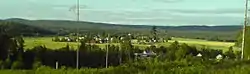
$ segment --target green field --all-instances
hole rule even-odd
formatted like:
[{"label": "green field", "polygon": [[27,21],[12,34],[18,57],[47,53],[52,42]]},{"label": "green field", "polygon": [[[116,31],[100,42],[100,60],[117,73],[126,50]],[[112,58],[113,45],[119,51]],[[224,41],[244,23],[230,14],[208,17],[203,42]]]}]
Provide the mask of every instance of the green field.
[{"label": "green field", "polygon": [[[191,39],[177,38],[172,38],[174,39],[169,42],[176,41],[177,41],[181,43],[186,43],[190,45],[194,45],[198,47],[204,47],[205,46],[207,48],[217,49],[226,50],[230,47],[235,45],[235,43],[233,42],[225,42],[211,41],[196,39]],[[239,49],[235,47],[234,47],[234,49]]]},{"label": "green field", "polygon": [[[180,43],[186,43],[190,45],[197,46],[199,48],[204,47],[214,49],[226,50],[225,51],[231,46],[234,46],[234,43],[232,42],[224,42],[210,41],[195,39],[176,38],[172,38],[172,40],[171,40],[167,43],[156,43],[157,48],[158,47],[163,46],[169,46],[171,42],[178,41]],[[35,46],[43,45],[47,47],[48,48],[54,49],[58,49],[64,47],[68,44],[73,48],[77,48],[78,43],[74,42],[54,42],[52,41],[52,37],[26,37],[24,38],[25,42],[25,47],[26,49],[30,49],[34,47]],[[137,46],[141,48],[144,48],[150,45],[136,44],[134,44],[134,46]],[[95,44],[101,47],[102,48],[104,48],[106,44]],[[111,43],[114,45],[119,45],[116,43]],[[234,48],[237,49],[239,48]]]}]

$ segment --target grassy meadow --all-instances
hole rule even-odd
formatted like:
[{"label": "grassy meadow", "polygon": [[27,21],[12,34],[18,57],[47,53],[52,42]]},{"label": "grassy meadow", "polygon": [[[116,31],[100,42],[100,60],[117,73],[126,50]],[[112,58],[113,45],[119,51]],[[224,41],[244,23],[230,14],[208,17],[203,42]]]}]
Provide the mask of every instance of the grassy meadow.
[{"label": "grassy meadow", "polygon": [[[223,42],[211,41],[196,39],[177,38],[171,38],[173,39],[166,43],[156,43],[157,48],[158,47],[163,46],[169,46],[172,42],[177,41],[180,43],[184,43],[195,46],[199,48],[205,47],[208,48],[214,49],[218,49],[226,51],[230,46],[234,46],[234,43],[232,42]],[[47,48],[54,49],[58,49],[64,47],[65,47],[68,43],[71,48],[77,48],[77,45],[80,43],[72,42],[53,42],[52,39],[54,37],[26,37],[24,38],[25,42],[25,47],[26,49],[30,49],[34,47],[35,46],[43,45],[47,47]],[[134,46],[138,46],[140,48],[145,48],[150,45],[142,44],[134,44]],[[101,47],[101,48],[105,48],[105,45],[107,44],[95,44],[97,45]],[[112,43],[112,45],[120,45],[117,43]],[[235,47],[234,49],[239,49]]]}]

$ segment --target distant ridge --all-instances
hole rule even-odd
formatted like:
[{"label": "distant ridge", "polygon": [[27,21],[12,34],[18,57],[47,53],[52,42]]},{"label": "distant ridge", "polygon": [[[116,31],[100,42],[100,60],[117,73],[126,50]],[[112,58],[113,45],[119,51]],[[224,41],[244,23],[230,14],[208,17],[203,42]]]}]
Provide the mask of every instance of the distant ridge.
[{"label": "distant ridge", "polygon": [[[152,27],[152,25],[133,25],[117,24],[100,23],[92,22],[80,21],[79,23],[75,21],[65,20],[30,20],[18,18],[10,18],[5,20],[10,21],[22,23],[29,25],[38,26],[57,27],[66,28],[78,28],[87,29],[91,28],[102,29],[107,29],[119,27],[128,28],[144,28],[148,29]],[[184,30],[223,30],[227,31],[229,30],[233,30],[233,31],[241,29],[241,26],[237,25],[230,25],[218,26],[214,26],[198,25],[191,25],[187,26],[157,26],[158,28],[163,29],[167,29]]]},{"label": "distant ridge", "polygon": [[[62,32],[65,34],[72,33],[76,32],[76,28],[80,30],[80,32],[97,33],[105,32],[112,33],[126,33],[131,32],[135,33],[148,34],[150,35],[150,31],[152,27],[152,25],[136,25],[116,24],[101,23],[91,22],[81,21],[79,22],[67,20],[30,20],[18,18],[9,18],[11,19],[6,19],[3,21],[9,21],[16,22],[31,26],[37,27],[48,30],[54,32],[60,33]],[[220,37],[232,39],[235,39],[238,34],[241,30],[242,27],[240,26],[235,25],[221,26],[215,26],[195,25],[192,25],[188,26],[157,26],[158,29],[161,34],[168,34],[169,36],[188,37],[195,38],[214,37]]]},{"label": "distant ridge", "polygon": [[0,27],[1,29],[5,29],[6,32],[13,35],[19,35],[30,36],[34,36],[38,34],[43,35],[52,35],[56,34],[56,33],[45,29],[33,26],[31,26],[24,24],[10,21],[0,20]]}]

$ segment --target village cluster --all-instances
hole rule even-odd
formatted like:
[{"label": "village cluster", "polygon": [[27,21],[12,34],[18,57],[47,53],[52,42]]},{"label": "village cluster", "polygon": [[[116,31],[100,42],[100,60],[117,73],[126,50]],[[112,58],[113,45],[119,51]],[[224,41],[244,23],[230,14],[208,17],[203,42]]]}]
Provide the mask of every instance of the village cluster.
[{"label": "village cluster", "polygon": [[[132,34],[128,34],[128,36],[109,36],[111,37],[106,36],[106,37],[98,35],[93,36],[89,37],[87,35],[78,37],[74,36],[56,37],[52,39],[52,40],[56,42],[77,42],[85,39],[89,39],[88,41],[91,43],[101,44],[105,43],[109,43],[107,42],[110,41],[110,43],[119,43],[119,41],[123,41],[126,40],[126,37],[130,38],[127,40],[131,40],[131,43],[134,44],[150,44],[150,45],[154,43],[162,43],[169,42],[167,41],[172,39],[170,38],[155,38],[155,39],[149,36],[133,36]],[[149,50],[145,50],[143,51],[138,53],[134,53],[135,56],[146,57],[158,56],[157,55],[155,52]],[[213,58],[218,59],[222,59],[223,57],[223,55],[221,54],[219,54],[215,57]],[[197,57],[201,57],[204,56],[200,53],[199,53],[195,56]]]},{"label": "village cluster", "polygon": [[[149,36],[134,36],[130,34],[127,35],[129,36],[109,36],[111,37],[105,36],[96,35],[94,36],[86,36],[88,35],[78,37],[76,36],[72,36],[58,37],[54,37],[52,40],[56,42],[77,42],[85,39],[89,39],[87,40],[91,43],[96,43],[100,44],[104,43],[108,43],[109,40],[112,43],[119,43],[121,41],[128,40],[132,40],[130,41],[134,44],[147,44],[160,42],[163,43],[168,42],[168,40],[172,39],[170,38],[153,38]],[[127,37],[128,39],[125,38]]]}]

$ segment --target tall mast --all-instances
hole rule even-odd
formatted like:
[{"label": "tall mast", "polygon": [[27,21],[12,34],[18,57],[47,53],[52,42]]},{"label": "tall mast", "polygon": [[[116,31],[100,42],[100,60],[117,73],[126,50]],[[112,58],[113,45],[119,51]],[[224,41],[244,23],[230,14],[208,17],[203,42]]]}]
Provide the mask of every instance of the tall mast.
[{"label": "tall mast", "polygon": [[244,18],[245,16],[244,22],[242,34],[242,45],[241,52],[242,50],[241,55],[241,59],[245,58],[244,57],[245,41],[245,36],[246,30],[246,26],[248,23],[248,0],[246,0],[245,3],[245,14]]},{"label": "tall mast", "polygon": [[[78,46],[77,51],[76,57],[77,55],[76,62],[76,67],[78,71],[79,68],[79,51],[80,45],[79,47],[79,43],[78,41],[77,44],[77,48]],[[77,24],[79,22],[80,18],[80,13],[79,0],[77,0]],[[77,28],[77,38],[79,42],[79,29],[79,28]]]},{"label": "tall mast", "polygon": [[106,47],[106,63],[105,61],[106,65],[106,68],[108,68],[108,56],[109,52],[110,40],[111,42],[110,38],[110,34],[108,34],[108,39],[107,37],[108,45]]}]

